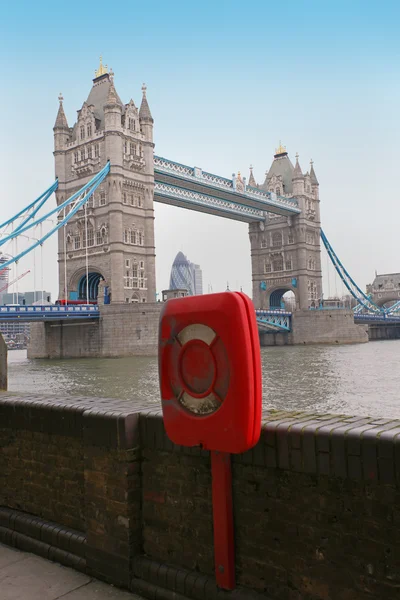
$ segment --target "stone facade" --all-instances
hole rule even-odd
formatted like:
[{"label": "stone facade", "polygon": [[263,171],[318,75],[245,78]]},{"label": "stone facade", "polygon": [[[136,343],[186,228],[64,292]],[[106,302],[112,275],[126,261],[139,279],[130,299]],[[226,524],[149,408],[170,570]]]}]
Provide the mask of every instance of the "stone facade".
[{"label": "stone facade", "polygon": [[123,105],[114,87],[113,74],[100,65],[88,97],[78,112],[77,122],[70,129],[64,112],[62,95],[54,130],[55,173],[59,181],[57,204],[61,203],[85,184],[110,160],[110,173],[86,205],[59,233],[59,299],[86,299],[86,277],[89,273],[90,289],[89,300],[96,300],[98,284],[101,278],[106,281],[112,302],[154,302],[156,288],[153,196],[154,182],[153,153],[153,121],[146,97],[146,86],[142,87],[143,94],[140,111],[132,100]]},{"label": "stone facade", "polygon": [[70,358],[146,356],[153,356],[158,354],[158,328],[160,312],[163,304],[159,302],[144,305],[136,303],[114,303],[107,305],[99,305],[101,317],[95,321],[58,321],[32,324],[30,342],[28,349],[28,358]]},{"label": "stone facade", "polygon": [[[252,263],[253,299],[256,308],[280,308],[283,294],[288,291],[293,291],[297,309],[307,309],[318,304],[322,296],[322,277],[320,251],[320,214],[319,185],[312,163],[310,172],[303,175],[297,157],[295,168],[291,162],[285,149],[281,147],[277,149],[271,168],[267,171],[265,182],[260,188],[278,195],[297,199],[302,213],[297,216],[285,217],[268,213],[266,224],[250,223],[249,229]],[[249,179],[250,185],[256,185],[252,171]]]},{"label": "stone facade", "polygon": [[381,306],[387,305],[389,306],[400,301],[400,273],[394,273],[390,274],[384,274],[378,275],[377,273],[372,284],[367,285],[367,294],[371,294],[371,299],[376,305]]}]

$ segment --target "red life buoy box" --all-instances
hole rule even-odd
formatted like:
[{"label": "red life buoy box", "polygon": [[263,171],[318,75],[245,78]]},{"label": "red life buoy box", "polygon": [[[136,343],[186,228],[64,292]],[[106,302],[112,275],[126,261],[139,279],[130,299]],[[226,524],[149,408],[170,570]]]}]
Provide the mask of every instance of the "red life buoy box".
[{"label": "red life buoy box", "polygon": [[159,345],[159,375],[164,423],[168,437],[176,444],[187,446],[201,445],[205,449],[233,453],[241,453],[253,447],[259,439],[261,426],[261,365],[258,332],[253,302],[245,295],[236,291],[200,296],[194,296],[169,300],[162,309],[160,320]]}]

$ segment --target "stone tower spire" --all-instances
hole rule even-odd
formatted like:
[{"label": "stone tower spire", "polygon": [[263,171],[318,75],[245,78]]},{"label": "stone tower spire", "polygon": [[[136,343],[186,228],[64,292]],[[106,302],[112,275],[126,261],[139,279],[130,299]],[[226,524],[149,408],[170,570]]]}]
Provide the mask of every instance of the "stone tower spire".
[{"label": "stone tower spire", "polygon": [[63,107],[63,97],[61,93],[60,93],[58,98],[59,100],[59,107],[55,123],[53,130],[58,129],[65,129],[69,130],[68,124],[65,113]]},{"label": "stone tower spire", "polygon": [[144,83],[142,86],[142,100],[139,112],[139,117],[140,121],[145,121],[153,123],[154,122],[151,113],[148,103],[146,95],[147,86]]},{"label": "stone tower spire", "polygon": [[296,154],[296,162],[292,177],[293,193],[296,196],[304,194],[305,186],[305,179],[300,166],[299,161],[299,156],[300,155]]},{"label": "stone tower spire", "polygon": [[[154,121],[151,114],[146,95],[147,86],[143,83],[142,88],[142,98],[141,105],[139,111],[139,120],[141,129],[144,135],[147,142],[153,143],[153,125]],[[149,155],[147,158],[148,161],[152,160]]]},{"label": "stone tower spire", "polygon": [[313,164],[313,160],[311,160],[310,163],[311,167],[310,174],[310,179],[313,193],[314,193],[316,200],[319,200],[319,183],[314,170]]},{"label": "stone tower spire", "polygon": [[299,164],[299,156],[300,155],[296,154],[296,162],[292,178],[292,180],[300,178],[303,178],[303,174],[301,168]]},{"label": "stone tower spire", "polygon": [[110,84],[107,97],[107,102],[106,106],[109,105],[119,105],[117,93],[114,85],[113,79],[111,76],[112,71],[110,74]]},{"label": "stone tower spire", "polygon": [[316,176],[313,165],[313,160],[311,160],[310,163],[311,166],[310,175],[312,185],[315,186],[313,185],[319,186],[319,183]]},{"label": "stone tower spire", "polygon": [[60,92],[58,99],[59,99],[59,106],[55,124],[53,128],[54,136],[54,145],[55,167],[55,175],[62,180],[65,178],[66,170],[65,157],[63,152],[70,140],[70,131],[63,107],[63,97]]},{"label": "stone tower spire", "polygon": [[250,172],[249,181],[248,185],[252,187],[257,187],[257,186],[253,173],[253,167],[254,166],[250,165]]}]

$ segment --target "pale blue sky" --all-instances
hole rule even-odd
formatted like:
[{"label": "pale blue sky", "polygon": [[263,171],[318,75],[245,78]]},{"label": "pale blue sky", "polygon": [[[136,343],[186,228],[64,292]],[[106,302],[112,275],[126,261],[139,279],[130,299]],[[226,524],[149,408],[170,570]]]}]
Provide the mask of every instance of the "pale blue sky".
[{"label": "pale blue sky", "polygon": [[[336,251],[357,282],[364,286],[378,272],[400,272],[398,253],[399,194],[398,168],[400,85],[399,80],[400,46],[398,31],[400,10],[398,2],[334,1],[241,2],[217,0],[198,3],[149,1],[115,4],[99,0],[92,4],[73,1],[65,3],[22,1],[2,6],[0,29],[0,50],[2,58],[2,92],[0,96],[0,192],[2,215],[9,216],[44,190],[54,179],[52,130],[58,106],[57,96],[61,90],[70,125],[89,92],[99,53],[114,71],[116,88],[123,101],[139,101],[142,82],[147,83],[149,103],[155,120],[154,133],[157,154],[225,176],[239,170],[248,176],[248,167],[252,162],[256,179],[262,183],[280,139],[286,146],[293,161],[297,151],[304,171],[312,157],[320,185],[322,225]],[[168,287],[170,266],[177,251],[182,249],[192,261],[202,265],[205,289],[210,282],[215,290],[241,286],[251,293],[250,256],[247,225],[179,209],[156,204],[157,290]],[[57,292],[55,241],[46,247],[45,287]],[[19,288],[32,287],[27,277]]]}]

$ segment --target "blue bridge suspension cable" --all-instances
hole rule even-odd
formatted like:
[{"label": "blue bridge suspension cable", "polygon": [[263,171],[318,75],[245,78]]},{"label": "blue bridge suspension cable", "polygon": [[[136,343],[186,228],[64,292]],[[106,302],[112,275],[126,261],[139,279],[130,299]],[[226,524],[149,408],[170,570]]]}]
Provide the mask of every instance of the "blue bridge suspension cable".
[{"label": "blue bridge suspension cable", "polygon": [[334,251],[322,229],[321,230],[320,235],[329,257],[337,272],[341,280],[352,296],[357,300],[358,304],[363,306],[367,311],[380,314],[384,312],[384,310],[373,302],[359,287],[355,282],[347,271]]},{"label": "blue bridge suspension cable", "polygon": [[26,207],[19,212],[11,218],[6,221],[0,225],[0,229],[6,227],[22,216],[26,213],[33,208],[33,210],[18,226],[14,231],[21,229],[27,222],[35,216],[40,209],[50,197],[58,188],[58,178],[44,193]]},{"label": "blue bridge suspension cable", "polygon": [[0,240],[0,247],[9,241],[45,221],[57,213],[61,213],[66,207],[70,205],[89,188],[94,185],[98,186],[104,178],[109,173],[109,163],[107,163],[105,167],[93,178],[79,190],[69,198],[48,213],[31,223],[10,233],[8,236]]},{"label": "blue bridge suspension cable", "polygon": [[[107,162],[104,168],[91,180],[76,193],[55,209],[37,221],[16,232],[6,239],[11,239],[19,235],[23,232],[48,218],[52,214],[62,211],[76,199],[84,194],[76,203],[67,215],[64,214],[64,218],[46,234],[34,242],[30,247],[11,258],[0,266],[3,269],[14,263],[18,262],[21,258],[29,253],[43,243],[57,231],[61,228],[82,208],[105,178],[109,172],[111,163]],[[2,240],[1,245],[6,240]]]}]

